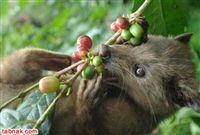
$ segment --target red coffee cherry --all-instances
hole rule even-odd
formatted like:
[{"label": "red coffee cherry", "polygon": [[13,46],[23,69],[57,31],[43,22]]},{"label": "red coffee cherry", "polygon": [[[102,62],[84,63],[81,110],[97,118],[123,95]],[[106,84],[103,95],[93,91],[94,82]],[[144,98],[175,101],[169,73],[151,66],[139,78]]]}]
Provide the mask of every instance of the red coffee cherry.
[{"label": "red coffee cherry", "polygon": [[113,32],[117,32],[119,29],[119,27],[117,26],[115,21],[111,23],[110,28]]},{"label": "red coffee cherry", "polygon": [[82,35],[84,36],[80,36],[77,41],[78,48],[83,48],[80,50],[89,50],[92,46],[92,41],[90,37],[86,35]]},{"label": "red coffee cherry", "polygon": [[120,17],[116,20],[116,24],[119,28],[124,29],[128,29],[130,25],[130,24],[127,18],[124,17]]},{"label": "red coffee cherry", "polygon": [[81,59],[80,54],[79,56],[79,51],[75,51],[74,53],[73,51],[72,58],[73,60],[78,61]]},{"label": "red coffee cherry", "polygon": [[83,50],[81,50],[77,53],[79,53],[80,58],[82,58],[86,56],[88,52],[89,51]]}]

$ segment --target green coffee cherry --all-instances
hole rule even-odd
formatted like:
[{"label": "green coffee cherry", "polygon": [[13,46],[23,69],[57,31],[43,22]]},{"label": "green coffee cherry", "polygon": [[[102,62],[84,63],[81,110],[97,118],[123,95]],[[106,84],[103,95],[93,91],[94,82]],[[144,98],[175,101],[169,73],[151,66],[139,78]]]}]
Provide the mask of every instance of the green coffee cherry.
[{"label": "green coffee cherry", "polygon": [[105,73],[105,69],[103,65],[99,65],[101,66],[95,67],[95,68],[98,73],[103,73],[104,74]]},{"label": "green coffee cherry", "polygon": [[124,40],[129,40],[132,36],[131,32],[128,30],[122,30],[122,31],[121,35]]},{"label": "green coffee cherry", "polygon": [[140,38],[138,38],[132,37],[130,40],[131,44],[135,46],[135,45],[139,45],[141,42]]},{"label": "green coffee cherry", "polygon": [[92,61],[93,65],[96,66],[100,66],[103,62],[103,61],[101,57],[102,56],[95,56]]},{"label": "green coffee cherry", "polygon": [[95,72],[94,67],[89,65],[90,66],[88,66],[83,70],[81,74],[82,74],[82,77],[86,79],[90,79],[94,76]]},{"label": "green coffee cherry", "polygon": [[130,31],[133,36],[137,38],[143,37],[142,36],[144,33],[144,31],[141,25],[140,26],[137,22],[133,24],[132,24],[130,28]]}]

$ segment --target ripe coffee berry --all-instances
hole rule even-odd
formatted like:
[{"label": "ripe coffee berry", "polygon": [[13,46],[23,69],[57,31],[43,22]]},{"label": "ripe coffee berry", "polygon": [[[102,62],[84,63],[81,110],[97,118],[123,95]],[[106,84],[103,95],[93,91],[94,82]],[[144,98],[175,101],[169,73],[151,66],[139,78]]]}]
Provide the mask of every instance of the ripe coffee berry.
[{"label": "ripe coffee berry", "polygon": [[116,24],[119,28],[124,29],[128,29],[130,25],[130,24],[127,18],[124,17],[120,17],[116,20]]},{"label": "ripe coffee berry", "polygon": [[88,52],[89,51],[81,50],[79,51],[78,51],[80,58],[82,58],[86,56]]},{"label": "ripe coffee berry", "polygon": [[111,23],[110,28],[113,32],[117,32],[119,29],[119,27],[117,26],[115,21]]},{"label": "ripe coffee berry", "polygon": [[87,46],[83,45],[78,45],[77,50],[78,51],[89,51],[89,48]]},{"label": "ripe coffee berry", "polygon": [[79,48],[84,48],[85,51],[86,49],[89,50],[92,46],[92,41],[90,37],[86,35],[82,35],[84,36],[80,36],[77,41],[78,47]]},{"label": "ripe coffee berry", "polygon": [[81,59],[78,51],[74,51],[76,52],[73,52],[72,57],[73,60],[78,61]]}]

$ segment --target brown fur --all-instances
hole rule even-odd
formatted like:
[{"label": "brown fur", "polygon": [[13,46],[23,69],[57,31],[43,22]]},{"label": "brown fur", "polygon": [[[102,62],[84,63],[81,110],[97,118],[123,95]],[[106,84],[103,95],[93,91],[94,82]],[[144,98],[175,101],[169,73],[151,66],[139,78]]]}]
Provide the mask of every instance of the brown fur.
[{"label": "brown fur", "polygon": [[[195,80],[193,64],[191,64],[188,46],[184,42],[187,40],[179,40],[189,36],[183,36],[179,37],[175,40],[171,38],[166,38],[159,36],[150,36],[148,41],[140,46],[134,47],[127,45],[114,45],[109,47],[110,57],[107,61],[106,66],[110,72],[113,72],[119,79],[121,88],[114,87],[109,85],[105,82],[102,83],[98,94],[92,98],[81,98],[77,97],[79,79],[74,85],[74,93],[68,98],[63,97],[57,104],[54,122],[50,135],[54,135],[112,135],[143,135],[152,131],[160,121],[174,113],[179,108],[182,106],[187,106],[192,107],[197,110],[200,110],[200,100],[198,94],[193,90],[197,88]],[[18,52],[5,59],[3,63],[1,63],[1,72],[4,72],[0,76],[1,83],[3,87],[0,88],[2,97],[6,96],[16,94],[15,89],[18,84],[22,85],[26,82],[29,82],[40,76],[41,69],[53,70],[48,67],[53,67],[53,69],[57,69],[70,65],[69,57],[62,55],[35,49],[27,50],[26,49]],[[144,78],[139,78],[134,75],[134,64],[140,64],[145,70],[146,74]],[[6,90],[4,85],[7,85]],[[81,102],[76,101],[81,99]],[[83,103],[81,105],[76,103]]]}]

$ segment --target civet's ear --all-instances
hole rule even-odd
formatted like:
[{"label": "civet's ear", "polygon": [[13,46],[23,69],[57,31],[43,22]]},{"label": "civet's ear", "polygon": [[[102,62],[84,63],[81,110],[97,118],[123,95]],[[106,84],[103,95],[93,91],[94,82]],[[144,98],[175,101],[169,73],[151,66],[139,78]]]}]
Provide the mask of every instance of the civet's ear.
[{"label": "civet's ear", "polygon": [[184,34],[177,35],[175,38],[175,40],[177,40],[185,44],[189,44],[188,43],[190,40],[193,34],[191,33],[182,33]]},{"label": "civet's ear", "polygon": [[194,90],[191,88],[186,84],[184,84],[179,82],[178,85],[179,86],[176,86],[173,94],[175,94],[175,97],[173,99],[174,104],[175,104],[181,107],[189,107],[198,112],[200,112],[200,94],[195,90]]}]

